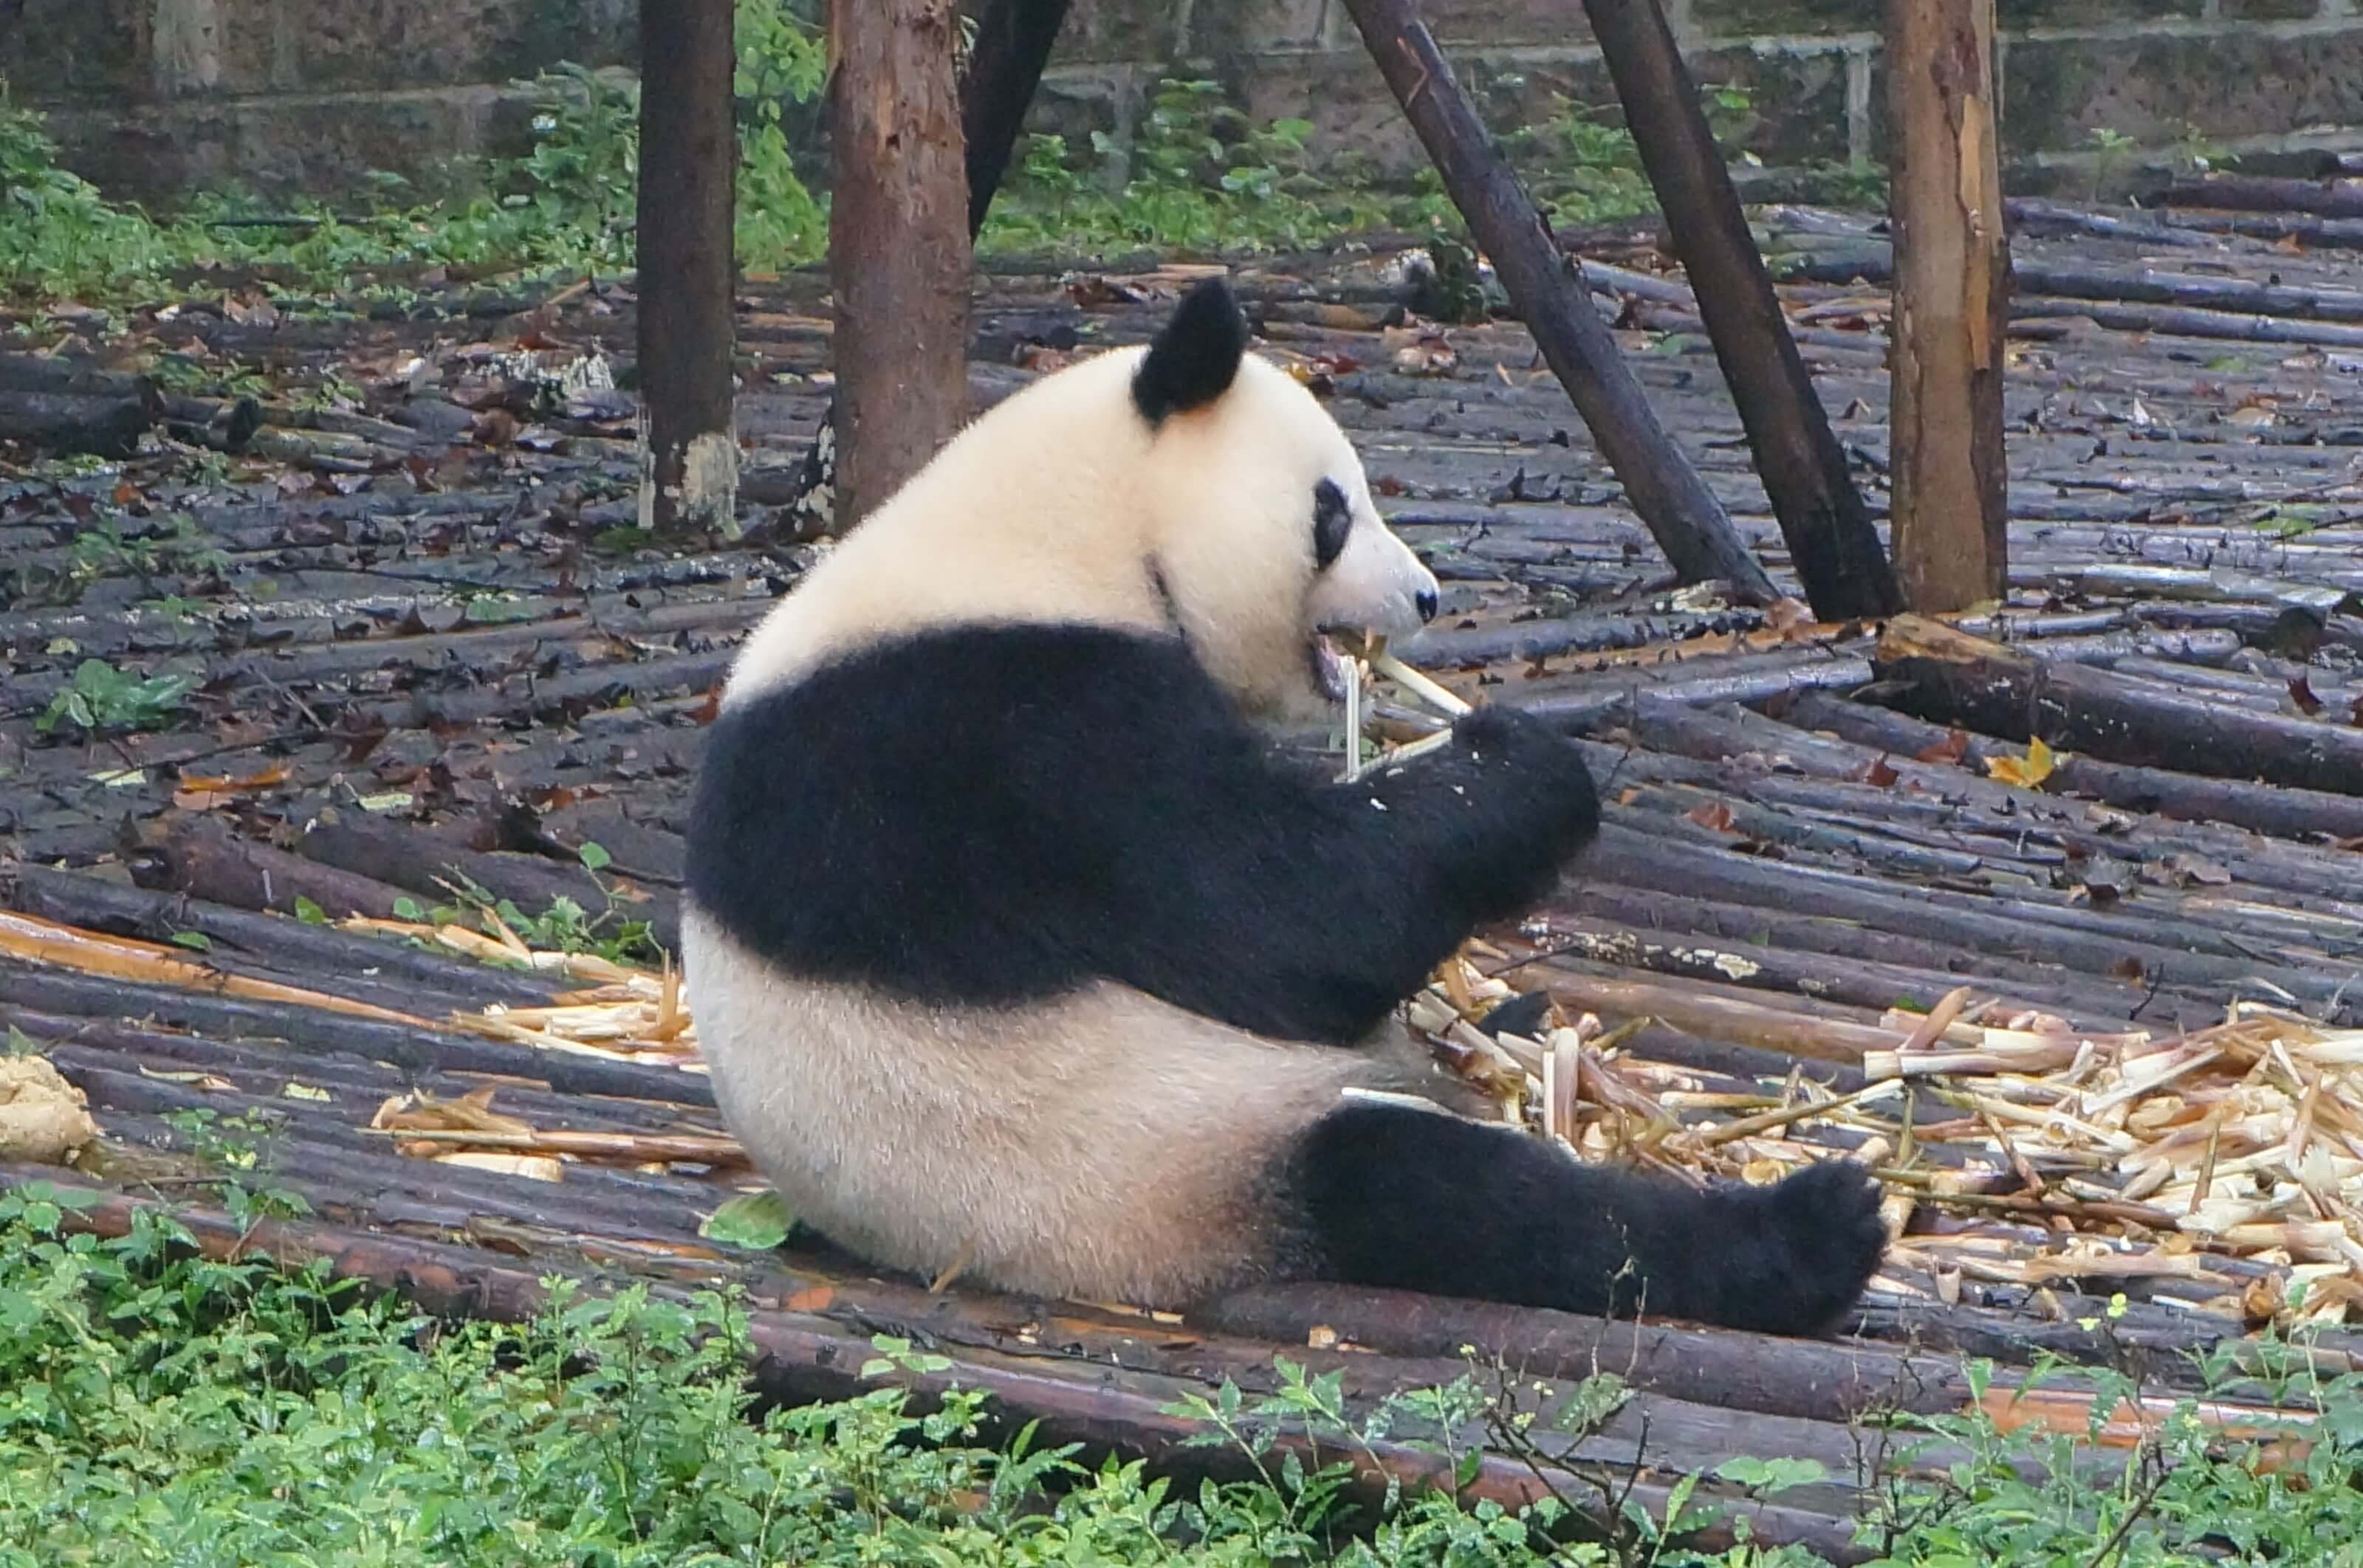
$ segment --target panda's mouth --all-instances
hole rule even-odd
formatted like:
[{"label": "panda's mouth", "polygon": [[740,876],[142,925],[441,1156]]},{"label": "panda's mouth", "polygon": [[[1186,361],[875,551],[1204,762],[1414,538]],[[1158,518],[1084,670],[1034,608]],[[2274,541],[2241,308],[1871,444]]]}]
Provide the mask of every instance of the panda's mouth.
[{"label": "panda's mouth", "polygon": [[1341,704],[1346,701],[1352,673],[1348,657],[1330,632],[1316,632],[1306,647],[1313,687],[1331,704]]}]

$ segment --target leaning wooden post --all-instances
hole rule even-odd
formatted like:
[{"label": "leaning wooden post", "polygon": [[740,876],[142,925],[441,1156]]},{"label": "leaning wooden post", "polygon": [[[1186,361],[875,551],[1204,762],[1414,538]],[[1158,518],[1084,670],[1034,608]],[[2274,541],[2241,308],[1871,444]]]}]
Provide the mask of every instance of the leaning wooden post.
[{"label": "leaning wooden post", "polygon": [[977,10],[977,28],[961,87],[969,232],[972,243],[981,231],[1070,6],[1070,0],[985,0]]},{"label": "leaning wooden post", "polygon": [[958,429],[967,414],[966,355],[971,258],[955,47],[958,13],[954,0],[829,0],[834,184],[828,256],[835,304],[836,529],[841,533],[916,472]]},{"label": "leaning wooden post", "polygon": [[733,425],[735,381],[732,370],[736,137],[733,116],[734,0],[646,0],[640,10],[641,75],[636,242],[638,359],[642,409],[639,524],[650,531],[693,530],[737,537],[738,452]]},{"label": "leaning wooden post", "polygon": [[1823,623],[1886,616],[1901,608],[1897,587],[1884,550],[1792,337],[1690,74],[1659,0],[1583,0],[1623,107],[1626,122],[1689,279],[1798,576],[1815,616]]},{"label": "leaning wooden post", "polygon": [[1490,257],[1507,293],[1621,482],[1637,513],[1685,582],[1721,578],[1742,601],[1769,604],[1779,593],[1697,470],[1662,427],[1563,251],[1452,76],[1448,64],[1410,0],[1345,0],[1347,9],[1480,246]]},{"label": "leaning wooden post", "polygon": [[1894,145],[1892,176],[1892,226],[1895,260],[1891,409],[1892,537],[1904,602],[1914,611],[1941,613],[2002,597],[2007,583],[2007,521],[2002,383],[2009,261],[2001,194],[1993,94],[1994,0],[1889,0],[1887,41]]}]

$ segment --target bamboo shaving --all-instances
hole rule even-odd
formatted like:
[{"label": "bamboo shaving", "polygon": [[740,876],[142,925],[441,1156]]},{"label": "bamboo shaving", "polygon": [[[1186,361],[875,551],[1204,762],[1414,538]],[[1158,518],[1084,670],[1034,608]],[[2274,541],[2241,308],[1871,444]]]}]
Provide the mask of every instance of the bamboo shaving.
[{"label": "bamboo shaving", "polygon": [[[1597,1160],[1629,1160],[1715,1180],[1773,1181],[1815,1159],[1849,1156],[1877,1169],[1899,1268],[1925,1275],[1925,1286],[1890,1274],[1900,1289],[1953,1299],[1971,1285],[2187,1291],[2158,1299],[2262,1321],[2345,1323],[2363,1302],[2363,1030],[2331,1030],[2291,1011],[2247,1004],[2222,1023],[2177,1035],[2078,1032],[2058,1019],[1956,990],[1928,1013],[1891,1012],[1894,1046],[1865,1054],[1866,1088],[1838,1096],[1794,1082],[1777,1094],[1709,1090],[1694,1073],[1631,1056],[1590,1014],[1537,1040],[1486,1040],[1475,1022],[1499,1000],[1466,952],[1448,962],[1407,1012],[1447,1070],[1487,1078],[1509,1120]],[[1501,1060],[1525,1081],[1503,1093]]]}]

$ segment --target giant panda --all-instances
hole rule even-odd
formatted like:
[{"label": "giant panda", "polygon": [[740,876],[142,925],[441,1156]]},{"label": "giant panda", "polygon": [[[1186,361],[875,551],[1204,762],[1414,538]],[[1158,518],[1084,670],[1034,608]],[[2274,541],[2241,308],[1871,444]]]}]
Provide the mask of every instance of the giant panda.
[{"label": "giant panda", "polygon": [[1826,1332],[1857,1300],[1884,1248],[1875,1187],[1858,1165],[1824,1162],[1771,1187],[1699,1189],[1581,1163],[1562,1143],[1460,1114],[1448,1077],[1427,1066],[1394,1011],[1479,924],[1526,910],[1596,832],[1598,800],[1578,747],[1527,714],[1488,705],[1458,720],[1449,746],[1346,784],[1289,766],[1269,728],[1334,715],[1346,675],[1330,632],[1410,633],[1437,611],[1436,579],[1379,518],[1356,451],[1309,391],[1256,354],[1235,295],[1219,278],[1193,288],[1147,346],[1109,350],[1043,378],[973,421],[787,592],[746,640],[726,681],[690,806],[682,947],[699,1039],[724,1120],[802,1223],[877,1267],[1049,1297],[1181,1308],[1255,1281],[1314,1277],[1596,1313],[1646,1312],[1777,1332]]}]

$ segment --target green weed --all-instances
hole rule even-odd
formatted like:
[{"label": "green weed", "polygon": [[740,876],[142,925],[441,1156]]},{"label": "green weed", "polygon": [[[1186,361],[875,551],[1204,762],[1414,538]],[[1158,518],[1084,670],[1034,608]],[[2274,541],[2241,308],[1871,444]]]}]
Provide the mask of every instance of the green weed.
[{"label": "green weed", "polygon": [[[1246,1455],[1251,1478],[1180,1488],[1135,1460],[1081,1463],[1073,1449],[1041,1447],[1032,1427],[998,1444],[983,1439],[990,1401],[956,1386],[917,1415],[900,1382],[957,1372],[948,1357],[881,1335],[860,1375],[880,1386],[840,1401],[758,1409],[745,1374],[754,1350],[743,1304],[732,1295],[591,1297],[555,1278],[538,1314],[516,1326],[437,1320],[319,1266],[294,1270],[204,1258],[174,1221],[142,1209],[117,1240],[74,1231],[80,1196],[36,1182],[0,1192],[0,1568],[107,1562],[138,1568],[567,1564],[625,1568],[735,1563],[1187,1564],[1322,1562],[1543,1568],[1812,1564],[1813,1554],[1754,1542],[1747,1526],[1756,1502],[1830,1479],[1807,1461],[1739,1458],[1706,1475],[1670,1476],[1667,1504],[1645,1510],[1551,1439],[1599,1430],[1630,1397],[1614,1376],[1592,1378],[1546,1420],[1502,1372],[1349,1408],[1339,1375],[1279,1360],[1272,1391],[1250,1396],[1230,1382],[1171,1406],[1203,1442]],[[1963,1456],[1933,1481],[1881,1480],[1860,1534],[1882,1568],[2005,1562],[2018,1568],[2180,1563],[2353,1564],[2362,1559],[2363,1387],[2289,1359],[2277,1393],[2313,1413],[2306,1446],[2262,1466],[2258,1441],[2207,1430],[2186,1404],[2112,1476],[2083,1470],[2110,1452],[2089,1434],[2003,1434],[1978,1409],[1895,1422],[1906,1439],[1946,1442]],[[1435,1452],[1451,1487],[1397,1485],[1373,1509],[1347,1488],[1383,1440]],[[1548,1495],[1520,1510],[1456,1495],[1476,1470],[1478,1431],[1491,1447],[1526,1459]],[[250,1183],[261,1164],[245,1142],[268,1123],[184,1113],[174,1125]],[[1722,1554],[1685,1550],[1681,1532],[1720,1519],[1742,1542]],[[2099,1411],[2132,1386],[2102,1377]],[[250,1219],[282,1211],[265,1198],[248,1201]],[[2229,1351],[2207,1358],[2212,1374],[2232,1375]]]},{"label": "green weed", "polygon": [[78,665],[69,685],[58,692],[34,723],[38,732],[48,734],[64,723],[88,734],[115,730],[143,730],[167,726],[197,680],[194,675],[175,674],[146,678],[120,669],[105,660],[92,658]]}]

